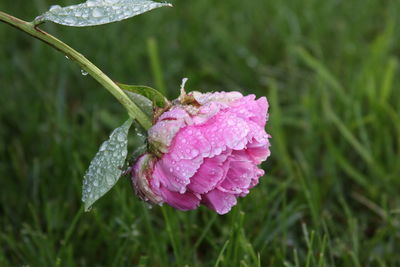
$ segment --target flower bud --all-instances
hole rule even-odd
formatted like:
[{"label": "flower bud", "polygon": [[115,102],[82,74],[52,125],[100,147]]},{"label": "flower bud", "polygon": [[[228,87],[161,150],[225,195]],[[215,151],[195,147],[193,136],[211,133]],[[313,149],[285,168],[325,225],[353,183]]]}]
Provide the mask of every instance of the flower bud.
[{"label": "flower bud", "polygon": [[196,209],[201,203],[220,214],[225,214],[237,203],[237,197],[245,197],[251,188],[258,184],[258,180],[265,172],[256,166],[266,160],[270,154],[269,145],[269,136],[265,131],[265,125],[268,118],[268,105],[267,100],[264,96],[256,100],[254,95],[243,96],[240,92],[225,92],[207,93],[191,92],[180,97],[170,109],[160,115],[153,126],[148,131],[149,151],[138,159],[134,166],[132,180],[138,195],[144,200],[154,204],[166,203],[180,210],[187,210]]}]

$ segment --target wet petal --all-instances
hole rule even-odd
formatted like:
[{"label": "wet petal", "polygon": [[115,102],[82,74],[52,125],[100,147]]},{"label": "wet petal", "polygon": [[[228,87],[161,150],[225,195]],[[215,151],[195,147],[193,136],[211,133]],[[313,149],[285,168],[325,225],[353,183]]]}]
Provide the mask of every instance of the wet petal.
[{"label": "wet petal", "polygon": [[268,143],[268,138],[270,138],[270,137],[265,131],[265,129],[254,122],[250,121],[247,121],[247,125],[249,129],[249,131],[247,135],[247,139],[250,143],[251,142],[254,140],[260,143]]},{"label": "wet petal", "polygon": [[190,179],[196,172],[203,162],[203,157],[198,157],[191,160],[174,160],[169,154],[165,154],[155,165],[153,175],[158,179],[154,179],[155,186],[161,186],[158,184],[161,184],[169,190],[182,193],[186,192],[186,186],[190,183]]},{"label": "wet petal", "polygon": [[223,103],[215,102],[210,102],[200,107],[197,113],[193,118],[193,123],[196,125],[200,125],[205,123],[212,117],[216,115],[219,111],[223,109],[228,108],[228,105]]},{"label": "wet petal", "polygon": [[186,126],[185,122],[181,120],[163,120],[165,121],[160,121],[151,127],[148,131],[148,140],[157,147],[160,151],[164,153],[168,152],[168,149],[173,139],[178,132],[182,127]]},{"label": "wet petal", "polygon": [[263,143],[260,143],[256,141],[253,142],[249,143],[248,143],[245,151],[246,151],[255,164],[259,164],[264,161],[269,157],[270,153],[269,147],[270,145],[268,141]]},{"label": "wet petal", "polygon": [[248,190],[252,181],[252,179],[256,177],[256,173],[257,167],[248,157],[243,151],[239,151],[230,157],[230,167],[227,173],[226,177],[222,182],[217,188],[224,192],[235,194],[239,194]]},{"label": "wet petal", "polygon": [[216,211],[219,214],[225,214],[229,212],[234,205],[236,205],[237,201],[235,196],[231,194],[223,192],[217,189],[215,189],[203,195],[202,203],[208,207],[209,208]]},{"label": "wet petal", "polygon": [[199,195],[189,192],[187,192],[183,194],[176,192],[169,191],[169,190],[162,186],[161,186],[159,190],[159,192],[164,201],[171,206],[177,209],[187,211],[185,210],[189,210],[196,209],[200,204],[200,199],[201,199]]},{"label": "wet petal", "polygon": [[180,130],[176,135],[170,147],[169,153],[173,159],[177,161],[185,159],[189,160],[197,157],[201,154],[201,157],[208,157],[210,153],[211,148],[209,143],[202,133],[197,127],[193,126],[188,126]]},{"label": "wet petal", "polygon": [[247,119],[255,123],[264,129],[268,116],[267,115],[268,107],[268,103],[266,97],[262,97],[255,101],[255,95],[249,95],[237,100],[231,104],[230,111],[235,113],[242,118]]},{"label": "wet petal", "polygon": [[237,117],[233,114],[229,112],[222,112],[212,118],[205,124],[199,127],[211,146],[210,157],[217,155],[226,150],[227,148],[239,150],[244,148],[248,141],[247,141],[246,137],[249,132],[249,128],[246,122],[242,119]]},{"label": "wet petal", "polygon": [[227,162],[227,158],[229,154],[225,153],[224,154],[218,155],[212,158],[206,158],[203,163],[194,176],[190,179],[190,183],[188,187],[191,191],[202,194],[206,193],[215,188],[216,185],[225,177],[228,167],[229,162]]},{"label": "wet petal", "polygon": [[190,117],[188,113],[181,107],[179,106],[177,106],[165,112],[159,117],[158,121],[169,120],[185,120],[189,117]]}]

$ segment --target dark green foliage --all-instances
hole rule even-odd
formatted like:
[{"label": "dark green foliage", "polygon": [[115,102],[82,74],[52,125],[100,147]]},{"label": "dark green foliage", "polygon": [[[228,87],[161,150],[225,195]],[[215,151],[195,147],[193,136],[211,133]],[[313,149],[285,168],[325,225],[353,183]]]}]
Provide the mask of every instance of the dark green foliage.
[{"label": "dark green foliage", "polygon": [[[81,187],[84,171],[109,132],[126,120],[126,113],[110,94],[88,76],[82,76],[78,67],[56,51],[4,24],[0,26],[0,266],[185,266],[372,266],[400,266],[400,21],[400,0],[318,0],[242,1],[181,0],[172,2],[175,8],[159,9],[123,22],[92,28],[70,28],[47,23],[42,27],[83,53],[115,80],[127,84],[166,85],[168,97],[178,97],[181,79],[188,76],[187,90],[236,90],[268,97],[270,105],[270,119],[267,129],[272,136],[272,156],[265,165],[266,175],[248,197],[239,200],[239,204],[227,216],[219,216],[203,207],[196,211],[180,212],[167,207],[149,209],[133,195],[129,179],[125,178],[88,213],[81,212]],[[56,1],[1,0],[0,9],[29,21]],[[159,48],[162,76],[154,65],[154,47]],[[65,1],[56,4],[74,4],[80,1]],[[131,145],[136,141],[132,133]]]}]

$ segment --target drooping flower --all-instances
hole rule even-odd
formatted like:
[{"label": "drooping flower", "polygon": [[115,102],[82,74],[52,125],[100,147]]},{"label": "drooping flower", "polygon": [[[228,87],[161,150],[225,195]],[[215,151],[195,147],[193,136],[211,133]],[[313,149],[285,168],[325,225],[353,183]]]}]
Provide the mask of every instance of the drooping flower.
[{"label": "drooping flower", "polygon": [[264,171],[257,166],[270,156],[269,145],[269,136],[265,131],[265,125],[268,118],[268,103],[266,98],[262,97],[256,100],[254,95],[243,96],[240,92],[226,92],[206,93],[192,92],[188,94],[183,92],[170,108],[158,117],[155,124],[148,130],[149,151],[137,159],[132,172],[132,180],[136,191],[140,198],[153,204],[159,204],[166,203],[180,210],[189,210],[194,209],[203,204],[220,214],[226,214],[237,202],[237,197],[245,197],[251,188],[258,184],[259,177],[264,176]]}]

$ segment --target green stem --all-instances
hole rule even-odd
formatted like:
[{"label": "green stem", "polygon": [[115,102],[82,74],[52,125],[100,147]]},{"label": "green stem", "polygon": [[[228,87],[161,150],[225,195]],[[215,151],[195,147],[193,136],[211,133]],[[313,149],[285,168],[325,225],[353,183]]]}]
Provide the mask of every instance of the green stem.
[{"label": "green stem", "polygon": [[98,68],[81,54],[63,42],[46,32],[40,29],[32,23],[24,21],[0,11],[0,20],[44,42],[63,53],[70,59],[76,62],[79,66],[107,89],[126,109],[131,117],[137,120],[146,130],[150,128],[152,124],[151,121],[143,111],[141,111],[139,107],[131,101],[127,95],[106,75]]}]

